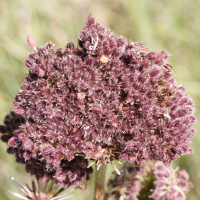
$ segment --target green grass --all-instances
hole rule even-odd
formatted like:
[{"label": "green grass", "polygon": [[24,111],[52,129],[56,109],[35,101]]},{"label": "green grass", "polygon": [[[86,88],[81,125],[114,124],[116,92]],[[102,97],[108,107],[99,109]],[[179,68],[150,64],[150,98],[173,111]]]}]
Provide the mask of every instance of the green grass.
[{"label": "green grass", "polygon": [[[200,42],[199,38],[200,28],[200,1],[196,0],[170,0],[166,1],[156,0],[77,0],[70,1],[64,0],[45,0],[41,1],[21,0],[2,0],[0,3],[0,102],[0,123],[10,110],[10,105],[13,101],[13,97],[19,89],[27,70],[23,63],[31,49],[27,44],[26,38],[29,34],[35,38],[38,45],[44,44],[50,40],[54,42],[57,47],[64,47],[66,43],[70,40],[76,44],[79,30],[84,24],[90,12],[100,22],[111,28],[116,34],[124,36],[134,41],[140,41],[146,44],[152,50],[168,50],[172,55],[170,62],[173,66],[176,77],[179,84],[183,84],[196,103],[196,119],[200,120],[200,61],[199,57],[200,51]],[[14,184],[9,178],[9,171],[21,181],[28,182],[29,178],[24,172],[24,167],[14,163],[14,157],[5,153],[6,145],[1,143],[0,148],[0,195],[1,200],[10,200],[15,198],[7,192],[9,190],[18,191]],[[190,175],[191,179],[195,186],[189,194],[188,200],[198,200],[200,195],[199,185],[200,177],[200,172],[199,168],[200,164],[200,150],[199,146],[200,142],[200,125],[198,120],[194,126],[196,130],[197,134],[192,140],[192,144],[195,154],[182,157],[175,162],[174,166],[178,165],[182,168],[186,169]],[[91,199],[92,195],[90,190],[91,184],[89,187],[82,195],[78,190],[72,199]]]}]

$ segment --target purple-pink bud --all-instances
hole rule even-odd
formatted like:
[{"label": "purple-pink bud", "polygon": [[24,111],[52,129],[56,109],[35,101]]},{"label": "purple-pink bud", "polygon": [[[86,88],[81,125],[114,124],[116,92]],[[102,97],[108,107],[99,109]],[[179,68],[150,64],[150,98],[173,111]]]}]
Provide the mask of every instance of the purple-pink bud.
[{"label": "purple-pink bud", "polygon": [[28,139],[27,139],[23,142],[23,146],[25,150],[28,150],[32,148],[33,144],[32,140]]},{"label": "purple-pink bud", "polygon": [[24,108],[20,107],[18,107],[15,109],[15,113],[21,115],[25,113],[25,112]]},{"label": "purple-pink bud", "polygon": [[10,147],[14,146],[16,141],[16,137],[13,137],[8,140],[8,144]]},{"label": "purple-pink bud", "polygon": [[42,154],[44,155],[48,155],[52,153],[53,151],[53,147],[50,145],[44,145],[41,149]]},{"label": "purple-pink bud", "polygon": [[28,36],[27,39],[27,41],[30,47],[35,47],[36,45],[36,41],[34,40],[35,39],[30,36]]},{"label": "purple-pink bud", "polygon": [[60,182],[64,181],[66,178],[66,174],[63,172],[59,171],[57,172],[56,172],[55,176],[54,176],[56,180],[58,180]]},{"label": "purple-pink bud", "polygon": [[25,160],[29,160],[31,156],[30,152],[26,151],[23,153],[23,156]]},{"label": "purple-pink bud", "polygon": [[46,184],[49,182],[49,176],[45,174],[41,179],[40,178],[41,183]]},{"label": "purple-pink bud", "polygon": [[40,77],[44,77],[45,73],[45,71],[39,68],[38,70],[38,74]]},{"label": "purple-pink bud", "polygon": [[88,18],[88,21],[87,22],[89,26],[95,23],[95,21],[91,13]]}]

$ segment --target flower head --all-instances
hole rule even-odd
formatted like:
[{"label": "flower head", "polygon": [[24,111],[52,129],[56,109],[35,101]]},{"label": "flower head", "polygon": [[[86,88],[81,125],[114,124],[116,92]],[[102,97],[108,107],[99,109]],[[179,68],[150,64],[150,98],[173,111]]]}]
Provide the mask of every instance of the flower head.
[{"label": "flower head", "polygon": [[154,183],[155,185],[155,189],[151,196],[152,198],[162,200],[168,199],[171,200],[175,199],[179,200],[183,200],[187,198],[186,197],[190,188],[193,185],[189,182],[189,176],[185,170],[179,171],[177,174],[178,168],[174,170],[172,167],[166,168],[168,167],[164,166],[161,162],[156,162],[155,166],[154,167],[154,172],[156,179]]},{"label": "flower head", "polygon": [[121,176],[116,176],[116,174],[114,179],[110,179],[108,183],[108,192],[105,196],[105,200],[118,200],[116,199],[122,200],[126,199],[131,200],[145,199],[164,200],[168,199],[169,200],[184,200],[187,196],[190,189],[193,185],[189,180],[189,176],[185,170],[178,171],[178,169],[174,169],[170,166],[171,167],[166,167],[160,160],[155,162],[147,162],[144,166],[140,167],[136,167],[130,164],[128,165],[124,165],[120,170],[122,174]]},{"label": "flower head", "polygon": [[[48,171],[54,171],[56,180],[62,185],[67,176],[71,181],[76,180],[76,174],[69,175],[63,168],[63,162],[72,162],[82,156],[86,159],[91,159],[97,162],[99,168],[102,164],[106,164],[119,159],[140,164],[147,160],[162,160],[165,164],[169,164],[178,157],[192,152],[189,139],[194,136],[194,130],[190,127],[195,122],[193,103],[183,86],[178,86],[172,74],[172,65],[168,63],[169,52],[163,51],[150,52],[144,44],[129,42],[122,36],[118,37],[102,25],[96,22],[90,14],[86,23],[78,36],[79,47],[77,49],[70,41],[64,50],[55,48],[51,42],[43,46],[37,47],[35,51],[30,53],[24,64],[29,68],[29,73],[23,83],[12,105],[15,109],[16,114],[25,116],[25,122],[14,132],[14,136],[8,141],[9,146],[17,148],[25,160],[40,160]],[[20,146],[14,141],[21,142]]]}]

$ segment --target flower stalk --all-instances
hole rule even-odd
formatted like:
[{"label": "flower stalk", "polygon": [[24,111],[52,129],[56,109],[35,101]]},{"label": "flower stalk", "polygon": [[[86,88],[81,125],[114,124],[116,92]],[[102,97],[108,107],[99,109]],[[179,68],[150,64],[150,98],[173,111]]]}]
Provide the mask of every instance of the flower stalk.
[{"label": "flower stalk", "polygon": [[106,169],[106,164],[103,164],[100,168],[99,170],[95,169],[95,181],[94,179],[95,184],[94,195],[94,200],[103,200],[104,198],[105,181]]}]

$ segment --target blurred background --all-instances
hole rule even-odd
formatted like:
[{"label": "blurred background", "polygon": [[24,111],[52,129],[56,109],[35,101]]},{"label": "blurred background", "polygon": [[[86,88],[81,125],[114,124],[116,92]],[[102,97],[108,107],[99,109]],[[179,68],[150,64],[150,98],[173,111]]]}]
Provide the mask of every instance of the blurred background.
[{"label": "blurred background", "polygon": [[[0,3],[0,124],[2,124],[4,116],[9,113],[11,104],[27,72],[24,62],[28,54],[32,50],[28,45],[26,39],[29,34],[34,37],[38,45],[44,44],[50,40],[56,44],[56,47],[64,47],[66,43],[70,40],[76,44],[78,33],[86,21],[89,14],[92,13],[96,20],[108,27],[118,35],[122,35],[133,41],[140,41],[146,44],[152,51],[157,50],[166,50],[172,54],[169,61],[173,66],[178,83],[186,87],[188,92],[194,100],[196,105],[196,115],[197,121],[194,127],[196,130],[196,135],[192,140],[192,145],[194,150],[194,154],[179,158],[173,165],[178,166],[182,169],[186,169],[190,176],[190,180],[194,183],[194,188],[189,192],[188,200],[196,200],[200,199],[200,132],[200,48],[200,41],[199,37],[200,29],[200,0],[169,0],[165,1],[157,0],[73,0],[45,0],[41,1],[23,0],[1,0]],[[23,183],[27,182],[30,183],[30,177],[24,171],[24,166],[17,165],[14,161],[14,156],[6,154],[6,145],[1,142],[0,147],[0,199],[5,200],[18,199],[7,192],[10,190],[20,192],[9,178],[9,171],[19,180]],[[82,194],[78,191],[75,192],[75,196],[70,200],[81,199],[90,199],[91,193],[90,187],[92,187],[90,182],[88,189]],[[108,168],[107,175],[111,172],[112,168]]]}]

